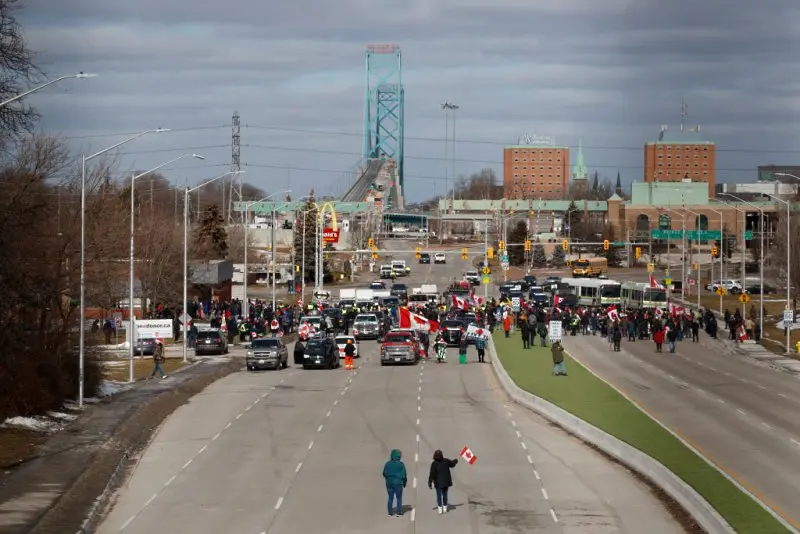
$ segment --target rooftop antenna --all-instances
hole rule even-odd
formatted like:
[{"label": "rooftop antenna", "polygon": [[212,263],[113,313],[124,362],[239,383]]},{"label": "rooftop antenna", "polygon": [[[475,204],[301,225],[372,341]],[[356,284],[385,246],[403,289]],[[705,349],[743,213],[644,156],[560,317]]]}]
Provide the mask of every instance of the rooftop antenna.
[{"label": "rooftop antenna", "polygon": [[683,97],[682,96],[681,113],[681,118],[680,129],[682,133],[684,130],[685,118],[686,120],[687,114],[688,106],[685,101]]}]

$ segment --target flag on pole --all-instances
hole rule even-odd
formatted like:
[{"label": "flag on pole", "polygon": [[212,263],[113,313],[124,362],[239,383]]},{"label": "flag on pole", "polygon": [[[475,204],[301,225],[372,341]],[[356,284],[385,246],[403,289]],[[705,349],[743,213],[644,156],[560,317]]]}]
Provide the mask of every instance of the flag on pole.
[{"label": "flag on pole", "polygon": [[428,319],[421,315],[411,312],[407,307],[401,307],[399,311],[399,327],[402,329],[410,329],[422,331],[427,333],[439,331],[439,323],[436,321]]},{"label": "flag on pole", "polygon": [[466,446],[461,449],[459,456],[470,465],[474,464],[477,459],[478,458],[474,455],[469,447]]}]

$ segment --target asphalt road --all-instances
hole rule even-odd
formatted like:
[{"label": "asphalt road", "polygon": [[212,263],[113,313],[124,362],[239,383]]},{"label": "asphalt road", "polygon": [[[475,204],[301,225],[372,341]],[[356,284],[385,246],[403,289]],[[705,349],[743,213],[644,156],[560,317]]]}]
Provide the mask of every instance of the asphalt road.
[{"label": "asphalt road", "polygon": [[[173,414],[152,441],[99,532],[281,533],[476,533],[540,532],[555,533],[640,533],[645,523],[649,533],[677,533],[683,530],[648,489],[623,469],[528,411],[507,400],[487,364],[457,365],[454,350],[444,365],[430,362],[408,367],[380,367],[376,342],[364,341],[356,371],[334,370],[306,371],[293,368],[275,372],[237,373],[217,382]],[[454,458],[463,446],[469,446],[479,459],[473,466],[460,462],[453,472],[455,485],[450,494],[451,511],[442,517],[436,513],[434,492],[427,488],[427,475],[433,451],[438,448]],[[386,517],[386,495],[380,471],[392,448],[400,448],[410,476],[404,495],[404,517]],[[412,276],[405,279],[411,286],[424,282],[441,284],[465,267],[460,259],[445,266],[412,266]]]},{"label": "asphalt road", "polygon": [[780,372],[729,352],[721,341],[710,339],[701,332],[700,343],[679,342],[676,354],[656,354],[652,341],[623,342],[621,353],[611,353],[604,338],[578,335],[565,338],[565,346],[572,355],[633,399],[667,426],[704,453],[711,460],[796,527],[800,527],[800,380],[789,374]]}]

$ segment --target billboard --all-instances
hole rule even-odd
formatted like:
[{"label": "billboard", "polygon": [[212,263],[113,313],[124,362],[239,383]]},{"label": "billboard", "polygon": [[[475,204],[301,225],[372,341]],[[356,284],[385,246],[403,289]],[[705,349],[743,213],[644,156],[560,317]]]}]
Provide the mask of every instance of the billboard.
[{"label": "billboard", "polygon": [[150,338],[171,339],[173,338],[173,321],[170,319],[160,319],[156,320],[135,320],[136,339]]},{"label": "billboard", "polygon": [[339,229],[328,228],[324,228],[323,233],[323,243],[338,243],[339,239],[340,231]]}]

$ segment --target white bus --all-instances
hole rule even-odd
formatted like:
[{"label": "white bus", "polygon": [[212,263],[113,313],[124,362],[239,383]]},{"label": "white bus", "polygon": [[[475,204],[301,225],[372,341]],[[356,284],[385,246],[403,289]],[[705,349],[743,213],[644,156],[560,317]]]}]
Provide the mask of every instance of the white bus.
[{"label": "white bus", "polygon": [[612,280],[600,280],[600,286],[599,290],[600,304],[604,306],[617,305],[621,305],[621,293],[622,283]]},{"label": "white bus", "polygon": [[600,304],[600,296],[599,292],[601,280],[570,278],[562,278],[561,282],[567,284],[572,292],[577,298],[578,303],[583,306],[596,306]]},{"label": "white bus", "polygon": [[667,294],[665,288],[656,288],[650,287],[648,283],[627,282],[621,285],[621,304],[625,307],[652,309],[659,308],[664,309],[667,305]]}]

